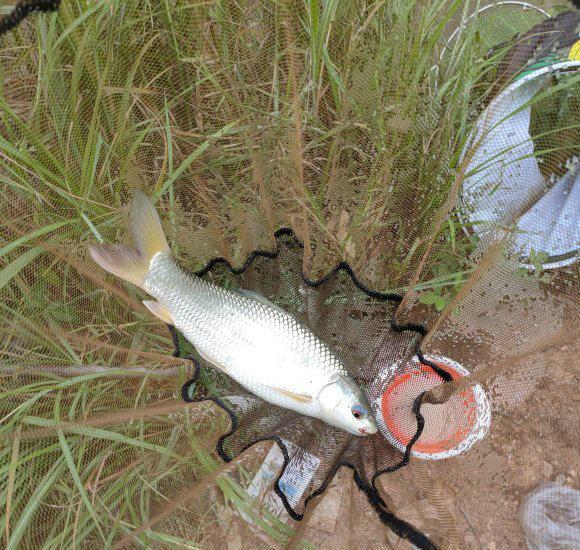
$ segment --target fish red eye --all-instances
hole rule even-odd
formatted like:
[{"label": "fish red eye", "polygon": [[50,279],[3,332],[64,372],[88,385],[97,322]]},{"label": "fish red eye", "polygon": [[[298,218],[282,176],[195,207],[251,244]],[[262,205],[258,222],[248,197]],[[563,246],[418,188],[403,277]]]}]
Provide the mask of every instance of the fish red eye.
[{"label": "fish red eye", "polygon": [[357,418],[357,419],[362,417],[367,414],[366,409],[360,405],[357,404],[352,407],[351,410],[353,417]]}]

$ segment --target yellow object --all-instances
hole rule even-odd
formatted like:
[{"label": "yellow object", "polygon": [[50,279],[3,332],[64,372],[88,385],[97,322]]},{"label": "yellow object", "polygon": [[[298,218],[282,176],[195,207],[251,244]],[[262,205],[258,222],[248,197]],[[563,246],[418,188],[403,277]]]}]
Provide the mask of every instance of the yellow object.
[{"label": "yellow object", "polygon": [[580,40],[579,40],[575,42],[575,43],[572,47],[568,55],[569,60],[574,61],[580,61]]}]

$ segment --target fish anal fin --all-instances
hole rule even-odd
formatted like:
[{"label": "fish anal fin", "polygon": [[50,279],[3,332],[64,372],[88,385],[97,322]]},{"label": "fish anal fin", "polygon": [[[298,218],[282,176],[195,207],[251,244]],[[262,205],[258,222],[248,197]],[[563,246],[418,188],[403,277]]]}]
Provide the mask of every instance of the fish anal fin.
[{"label": "fish anal fin", "polygon": [[173,321],[169,312],[163,305],[158,302],[148,300],[144,300],[143,303],[151,313],[163,321],[168,324],[173,325]]},{"label": "fish anal fin", "polygon": [[297,393],[290,391],[286,389],[273,386],[267,386],[271,389],[277,392],[298,402],[305,403],[311,402],[313,399],[312,395],[304,393]]}]

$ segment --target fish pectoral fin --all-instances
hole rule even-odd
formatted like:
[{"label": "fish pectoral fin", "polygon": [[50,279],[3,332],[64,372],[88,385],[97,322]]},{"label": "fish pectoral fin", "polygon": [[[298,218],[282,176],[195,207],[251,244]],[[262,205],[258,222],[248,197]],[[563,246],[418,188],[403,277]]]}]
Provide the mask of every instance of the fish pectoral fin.
[{"label": "fish pectoral fin", "polygon": [[246,289],[238,288],[233,291],[247,298],[263,304],[284,314],[288,316],[288,313],[262,295],[256,292]]},{"label": "fish pectoral fin", "polygon": [[148,300],[144,300],[143,303],[151,313],[163,321],[168,324],[173,325],[173,321],[169,312],[163,305],[158,302]]},{"label": "fish pectoral fin", "polygon": [[306,403],[313,400],[313,396],[309,394],[303,393],[296,393],[283,388],[272,386],[267,386],[272,390],[282,394],[285,396],[290,398],[298,402]]}]

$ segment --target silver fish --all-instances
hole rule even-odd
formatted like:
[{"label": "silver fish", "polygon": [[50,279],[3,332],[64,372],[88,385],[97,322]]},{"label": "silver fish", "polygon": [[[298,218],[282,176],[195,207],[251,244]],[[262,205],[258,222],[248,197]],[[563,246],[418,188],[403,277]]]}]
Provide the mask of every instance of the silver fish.
[{"label": "silver fish", "polygon": [[156,300],[143,302],[152,313],[181,332],[207,361],[224,372],[252,393],[271,403],[323,421],[359,436],[374,434],[377,428],[367,400],[338,357],[319,339],[291,315],[258,294],[246,290],[229,291],[182,270],[173,259],[154,206],[144,194],[136,191],[131,212],[131,227],[136,247],[117,245],[99,245],[88,247],[92,258],[104,269],[142,288]]}]

